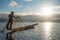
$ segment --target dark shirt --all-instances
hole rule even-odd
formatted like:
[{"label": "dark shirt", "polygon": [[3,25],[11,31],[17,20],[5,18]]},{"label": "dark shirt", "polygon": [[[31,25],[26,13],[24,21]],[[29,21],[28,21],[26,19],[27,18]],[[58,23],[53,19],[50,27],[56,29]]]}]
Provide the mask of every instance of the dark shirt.
[{"label": "dark shirt", "polygon": [[14,21],[13,20],[14,15],[10,14],[9,13],[9,17],[8,15],[10,21]]}]

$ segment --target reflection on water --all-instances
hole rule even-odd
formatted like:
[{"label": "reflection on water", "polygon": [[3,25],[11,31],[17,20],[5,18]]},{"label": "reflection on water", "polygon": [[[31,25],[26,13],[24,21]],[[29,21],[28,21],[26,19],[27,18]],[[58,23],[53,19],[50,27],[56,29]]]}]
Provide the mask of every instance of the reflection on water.
[{"label": "reflection on water", "polygon": [[51,29],[52,23],[50,22],[45,22],[44,24],[44,28],[47,33],[51,31]]},{"label": "reflection on water", "polygon": [[52,38],[50,37],[49,37],[50,35],[51,37],[50,32],[52,29],[51,30],[52,24],[51,22],[46,22],[44,23],[44,27],[45,31],[44,29],[45,33],[45,39],[48,40]]},{"label": "reflection on water", "polygon": [[[36,26],[35,29],[28,30],[20,32],[17,32],[13,34],[14,39],[17,40],[60,40],[60,23],[56,23],[48,22],[39,22],[39,25]],[[0,32],[0,40],[4,40],[6,37],[6,32],[5,34]],[[0,28],[2,31],[2,27],[3,29],[6,23],[0,23]],[[27,25],[34,24],[34,22],[25,22],[24,25],[26,26]],[[14,24],[14,28],[16,26],[17,28],[18,23]],[[21,26],[20,24],[19,26]],[[3,24],[4,24],[4,25],[3,26]]]}]

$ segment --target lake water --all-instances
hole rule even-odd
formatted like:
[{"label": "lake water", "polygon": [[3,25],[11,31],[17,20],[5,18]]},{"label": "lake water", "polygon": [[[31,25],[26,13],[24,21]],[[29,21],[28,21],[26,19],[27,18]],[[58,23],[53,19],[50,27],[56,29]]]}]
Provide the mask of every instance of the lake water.
[{"label": "lake water", "polygon": [[[29,25],[36,23],[40,23],[36,26],[35,25],[35,29],[32,29],[20,32],[17,32],[12,35],[14,39],[15,40],[60,40],[60,23],[47,22],[30,22],[18,23],[15,22],[13,25],[13,29],[15,27],[19,27]],[[0,40],[5,40],[6,36],[6,32],[2,33],[0,31]],[[4,22],[0,23],[0,30],[2,30],[6,24],[7,23],[2,23]]]}]

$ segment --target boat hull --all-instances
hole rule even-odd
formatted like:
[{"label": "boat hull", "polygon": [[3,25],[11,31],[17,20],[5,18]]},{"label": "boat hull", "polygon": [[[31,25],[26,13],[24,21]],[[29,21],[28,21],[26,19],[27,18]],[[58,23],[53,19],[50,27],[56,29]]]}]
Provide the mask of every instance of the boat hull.
[{"label": "boat hull", "polygon": [[18,32],[18,31],[22,31],[30,29],[34,29],[37,24],[38,26],[38,23],[33,24],[28,26],[23,27],[19,27],[11,29],[12,30],[11,33]]}]

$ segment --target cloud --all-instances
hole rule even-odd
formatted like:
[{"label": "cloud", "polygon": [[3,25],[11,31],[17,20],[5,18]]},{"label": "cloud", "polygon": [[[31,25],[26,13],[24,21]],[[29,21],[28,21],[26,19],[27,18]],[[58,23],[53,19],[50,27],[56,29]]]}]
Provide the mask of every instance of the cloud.
[{"label": "cloud", "polygon": [[25,0],[23,1],[27,1],[31,2],[33,0]]},{"label": "cloud", "polygon": [[0,12],[0,14],[9,14],[9,12]]},{"label": "cloud", "polygon": [[9,3],[9,7],[20,7],[20,6],[16,1],[12,1]]},{"label": "cloud", "polygon": [[60,6],[54,6],[51,8],[55,8],[60,9]]}]

